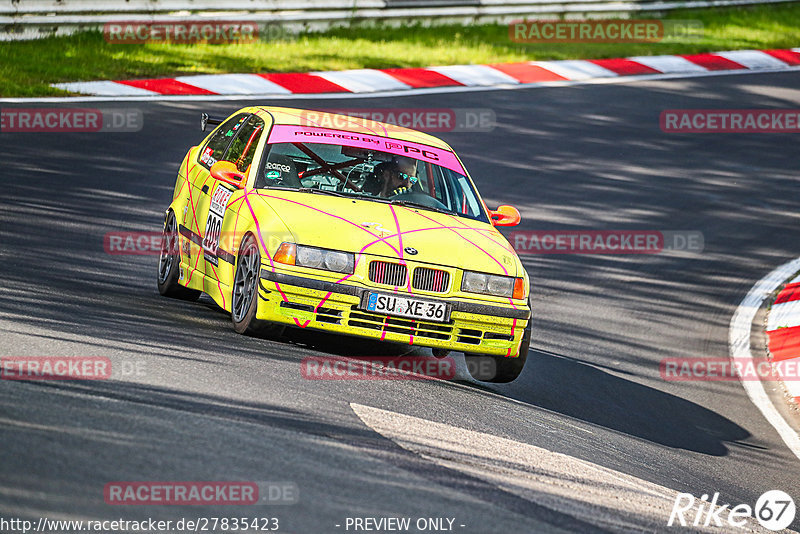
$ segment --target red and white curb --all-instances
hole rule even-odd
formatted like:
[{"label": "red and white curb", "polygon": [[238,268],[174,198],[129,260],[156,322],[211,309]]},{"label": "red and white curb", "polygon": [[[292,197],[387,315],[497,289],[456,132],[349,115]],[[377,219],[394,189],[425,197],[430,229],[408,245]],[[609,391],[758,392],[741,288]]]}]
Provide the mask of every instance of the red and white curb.
[{"label": "red and white curb", "polygon": [[[768,347],[774,362],[781,362],[789,360],[794,360],[800,362],[800,276],[797,276],[783,287],[775,300],[769,313],[766,329],[768,340]],[[795,377],[787,377],[783,382],[788,393],[796,403],[800,404],[800,384]],[[780,373],[780,367],[775,367]]]},{"label": "red and white curb", "polygon": [[81,94],[112,97],[178,95],[271,95],[361,93],[390,92],[448,87],[496,87],[555,82],[581,82],[630,76],[697,75],[727,71],[747,71],[780,70],[800,66],[800,48],[770,50],[743,50],[687,55],[642,56],[614,59],[544,61],[480,65],[455,65],[423,68],[363,69],[301,73],[236,74],[183,76],[170,78],[112,81],[96,81],[52,84],[53,87]]},{"label": "red and white curb", "polygon": [[[778,267],[758,281],[749,291],[740,303],[731,319],[729,331],[729,353],[732,363],[746,361],[756,367],[751,345],[751,328],[757,314],[763,303],[795,273],[800,272],[800,257]],[[796,457],[800,459],[800,435],[783,417],[771,400],[760,380],[741,380],[741,384],[751,401],[773,427]]]}]

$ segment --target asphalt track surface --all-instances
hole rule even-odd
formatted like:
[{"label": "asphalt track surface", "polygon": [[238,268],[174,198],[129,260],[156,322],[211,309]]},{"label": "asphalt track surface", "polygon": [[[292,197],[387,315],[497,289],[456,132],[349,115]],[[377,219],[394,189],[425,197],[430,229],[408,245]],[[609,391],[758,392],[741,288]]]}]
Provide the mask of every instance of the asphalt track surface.
[{"label": "asphalt track surface", "polygon": [[[114,362],[143,361],[144,375],[106,382],[0,382],[0,511],[4,517],[95,519],[217,516],[280,517],[282,532],[339,532],[346,516],[455,517],[463,533],[603,530],[597,524],[550,510],[499,486],[430,461],[365,426],[350,404],[378,408],[563,453],[673,490],[699,494],[719,491],[728,502],[752,504],[767,489],[796,490],[800,464],[749,400],[739,382],[666,382],[659,376],[658,361],[669,356],[727,358],[728,323],[738,303],[758,278],[797,255],[798,195],[797,137],[789,134],[665,134],[659,129],[659,112],[677,108],[800,108],[797,72],[374,99],[278,101],[278,106],[493,108],[499,122],[492,133],[441,133],[461,156],[488,204],[513,203],[524,215],[520,229],[629,229],[696,230],[704,233],[704,252],[649,255],[537,255],[522,258],[531,276],[535,317],[531,350],[523,376],[509,385],[408,381],[309,381],[300,377],[300,358],[312,354],[349,353],[352,343],[296,334],[291,341],[274,342],[235,335],[229,317],[205,298],[192,304],[160,297],[155,286],[157,257],[106,255],[102,238],[109,231],[159,231],[178,165],[187,147],[200,142],[199,111],[225,115],[250,102],[128,103],[144,112],[144,128],[138,133],[1,133],[2,203],[0,210],[0,354],[8,356],[107,356]],[[294,481],[300,490],[300,503],[291,506],[241,507],[109,506],[103,500],[104,483],[130,480],[202,480]]]}]

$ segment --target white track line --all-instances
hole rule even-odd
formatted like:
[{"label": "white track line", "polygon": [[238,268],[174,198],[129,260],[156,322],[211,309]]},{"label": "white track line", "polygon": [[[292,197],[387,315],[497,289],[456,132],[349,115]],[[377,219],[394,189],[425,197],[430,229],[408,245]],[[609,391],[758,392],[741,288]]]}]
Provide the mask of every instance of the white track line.
[{"label": "white track line", "polygon": [[[491,91],[528,89],[542,87],[560,87],[580,85],[595,85],[616,84],[643,81],[652,81],[722,76],[757,75],[769,73],[800,72],[800,66],[769,69],[696,72],[692,73],[660,74],[620,76],[582,81],[559,81],[497,86],[455,86],[386,91],[370,93],[277,94],[247,95],[165,95],[120,97],[94,96],[22,98],[0,98],[0,103],[60,103],[103,102],[107,101],[122,102],[166,102],[207,101],[300,100],[333,100],[374,98]],[[546,62],[531,62],[537,64]]]},{"label": "white track line", "polygon": [[[350,407],[366,426],[405,449],[428,461],[453,471],[480,479],[513,495],[611,532],[628,534],[634,532],[648,533],[664,531],[679,492],[624,473],[527,443],[351,402]],[[739,532],[770,533],[752,518],[746,518],[747,523]],[[689,523],[692,532],[721,532],[718,526],[693,525]],[[686,514],[687,520],[697,516],[696,509]],[[719,515],[725,524],[728,511],[722,511]],[[675,531],[687,531],[678,526],[676,521]]]},{"label": "white track line", "polygon": [[[766,298],[793,274],[800,269],[800,257],[777,268],[756,283],[741,302],[731,320],[729,335],[730,356],[733,361],[746,359],[753,361],[750,339],[752,324],[756,314]],[[800,459],[800,436],[782,417],[770,400],[761,382],[757,380],[744,380],[740,382],[750,399],[768,421],[776,430],[793,454]]]}]

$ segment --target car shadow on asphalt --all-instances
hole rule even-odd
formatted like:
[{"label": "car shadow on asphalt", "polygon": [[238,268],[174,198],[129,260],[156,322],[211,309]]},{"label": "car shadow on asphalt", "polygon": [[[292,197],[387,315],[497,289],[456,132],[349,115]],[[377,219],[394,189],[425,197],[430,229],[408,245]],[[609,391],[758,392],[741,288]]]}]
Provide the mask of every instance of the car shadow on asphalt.
[{"label": "car shadow on asphalt", "polygon": [[475,390],[502,396],[661,445],[716,456],[728,455],[730,444],[763,450],[760,445],[742,442],[752,436],[747,430],[729,419],[696,403],[635,381],[618,375],[627,373],[607,370],[572,357],[532,348],[529,353],[524,374],[515,383],[497,388],[490,384],[470,384]]},{"label": "car shadow on asphalt", "polygon": [[[38,514],[80,511],[101,516],[108,513],[108,505],[103,499],[103,484],[113,480],[172,480],[189,475],[189,480],[263,480],[271,476],[296,481],[303,497],[291,513],[312,518],[352,513],[353,502],[342,498],[367,486],[377,495],[384,491],[407,493],[423,500],[440,500],[453,506],[514,514],[536,532],[609,532],[604,528],[524,498],[480,478],[441,466],[422,458],[364,425],[348,408],[336,421],[304,410],[275,404],[124,381],[22,381],[0,392],[0,413],[21,413],[35,399],[44,407],[23,420],[5,420],[4,431],[15,434],[5,452],[12,457],[38,455],[38,469],[22,473],[9,461],[0,470],[10,477],[0,482],[0,494],[22,486],[35,486],[39,491],[14,492],[13,506],[36,511],[19,514],[34,521]],[[179,518],[195,512],[197,507],[177,505],[162,508],[161,518]],[[146,518],[153,511],[145,505],[126,510],[127,520]],[[203,512],[212,516],[230,511],[223,505],[203,505]],[[61,418],[45,407],[58,405],[69,411],[70,418]],[[387,478],[387,463],[407,473]],[[303,451],[307,460],[293,464],[286,459]],[[342,476],[359,479],[359,484],[340,486]],[[454,495],[468,495],[466,503],[454,499]],[[330,499],[331,487],[336,487],[337,498]],[[57,443],[47,434],[60,434]],[[379,506],[390,509],[385,501]]]}]

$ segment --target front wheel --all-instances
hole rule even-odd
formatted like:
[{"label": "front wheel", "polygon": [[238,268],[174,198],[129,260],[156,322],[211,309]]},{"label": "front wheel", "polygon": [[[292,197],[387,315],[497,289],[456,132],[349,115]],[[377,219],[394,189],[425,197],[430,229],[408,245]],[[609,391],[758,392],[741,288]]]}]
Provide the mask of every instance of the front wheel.
[{"label": "front wheel", "polygon": [[248,234],[242,242],[237,260],[237,264],[232,295],[232,321],[236,332],[247,335],[262,337],[278,337],[284,330],[283,326],[256,318],[259,298],[258,292],[261,261],[259,247],[252,235]]},{"label": "front wheel", "polygon": [[465,353],[465,359],[469,373],[474,379],[494,383],[508,383],[516,379],[521,373],[525,364],[531,341],[532,315],[525,329],[521,340],[519,352],[516,357],[492,356],[471,354]]},{"label": "front wheel", "polygon": [[177,225],[173,211],[169,211],[165,223],[162,236],[162,246],[159,260],[158,273],[158,289],[161,295],[174,298],[193,301],[199,298],[201,291],[188,288],[180,285],[178,281],[180,272],[180,258]]}]

